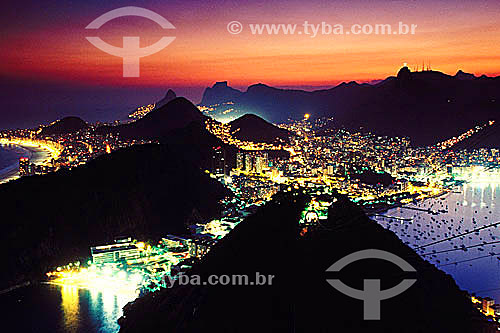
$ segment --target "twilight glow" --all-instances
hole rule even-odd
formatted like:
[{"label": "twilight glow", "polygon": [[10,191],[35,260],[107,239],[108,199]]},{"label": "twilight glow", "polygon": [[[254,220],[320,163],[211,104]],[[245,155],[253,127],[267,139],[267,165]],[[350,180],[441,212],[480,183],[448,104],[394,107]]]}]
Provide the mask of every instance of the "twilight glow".
[{"label": "twilight glow", "polygon": [[[305,85],[316,86],[332,85],[345,80],[371,81],[391,75],[405,61],[411,66],[431,62],[433,68],[454,74],[458,68],[477,74],[497,75],[500,61],[500,3],[496,1],[373,1],[368,4],[361,1],[328,1],[314,0],[309,2],[295,1],[168,1],[137,1],[132,4],[116,1],[103,3],[98,1],[76,2],[56,1],[49,4],[11,5],[10,12],[12,20],[3,30],[1,65],[0,73],[4,76],[30,79],[110,85],[145,86],[207,86],[218,80],[229,80],[233,86],[244,86],[257,82],[285,86]],[[84,39],[90,33],[83,28],[98,16],[108,11],[126,5],[141,6],[155,11],[173,23],[177,30],[166,31],[168,35],[175,36],[176,40],[161,52],[141,59],[141,76],[137,79],[121,77],[121,59],[98,50]],[[400,21],[418,25],[415,35],[394,36],[390,35],[333,36],[275,35],[252,35],[247,27],[249,23],[301,24],[305,21],[318,24],[324,21],[333,24],[396,24]],[[139,17],[122,17],[106,24],[96,33],[107,42],[121,47],[122,36],[141,36],[141,47],[157,41],[165,32],[155,23]],[[232,20],[241,21],[246,29],[239,35],[230,35],[225,26]]]}]

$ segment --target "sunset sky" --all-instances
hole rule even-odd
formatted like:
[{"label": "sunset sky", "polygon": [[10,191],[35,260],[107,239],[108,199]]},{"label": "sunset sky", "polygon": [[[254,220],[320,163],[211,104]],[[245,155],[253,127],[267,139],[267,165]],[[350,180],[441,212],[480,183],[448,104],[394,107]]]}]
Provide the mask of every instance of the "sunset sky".
[{"label": "sunset sky", "polygon": [[[196,102],[200,100],[202,89],[216,81],[227,80],[230,85],[241,88],[259,82],[275,86],[298,87],[325,87],[352,80],[367,82],[394,75],[405,61],[411,67],[430,62],[433,68],[453,75],[458,69],[477,74],[500,75],[500,0],[438,1],[355,1],[316,0],[308,1],[188,1],[56,1],[16,1],[3,10],[0,73],[3,83],[13,80],[20,85],[28,83],[82,87],[159,89],[176,88]],[[287,23],[300,25],[305,21],[315,24],[343,24],[346,28],[353,24],[390,24],[395,26],[400,22],[418,25],[415,35],[342,35],[319,35],[314,38],[304,35],[251,35],[247,24],[264,23]],[[140,78],[122,78],[122,59],[105,53],[89,43],[85,36],[98,36],[110,44],[121,47],[123,36],[140,36],[142,47],[152,44],[165,35],[176,37],[175,41],[158,53],[141,59]],[[166,18],[175,26],[176,30],[164,30],[157,24],[145,18],[133,17],[122,17],[106,23],[101,29],[94,31],[84,30],[91,21],[110,10],[125,6],[138,6],[152,10]],[[243,24],[243,33],[236,35],[229,34],[225,26],[235,19]]]}]

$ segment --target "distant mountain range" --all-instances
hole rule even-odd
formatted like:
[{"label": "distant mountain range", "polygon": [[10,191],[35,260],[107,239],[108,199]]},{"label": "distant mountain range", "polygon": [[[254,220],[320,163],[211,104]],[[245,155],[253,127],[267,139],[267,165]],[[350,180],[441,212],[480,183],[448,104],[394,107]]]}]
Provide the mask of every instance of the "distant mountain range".
[{"label": "distant mountain range", "polygon": [[[197,107],[185,98],[181,97],[174,98],[170,101],[161,107],[156,108],[140,119],[131,123],[114,126],[104,126],[97,129],[98,133],[103,134],[115,133],[126,139],[160,139],[165,137],[173,131],[185,128],[190,124],[197,123],[201,131],[206,131],[204,127],[205,121],[209,118],[201,113]],[[284,129],[278,127],[253,114],[249,114],[241,117],[230,123],[231,130],[236,138],[246,141],[275,143],[284,142],[289,142],[289,138],[290,132]],[[212,135],[207,132],[206,135]]]},{"label": "distant mountain range", "polygon": [[[369,131],[382,135],[410,137],[413,145],[420,146],[432,145],[459,135],[478,125],[482,125],[491,120],[496,120],[497,124],[484,133],[478,133],[470,147],[479,148],[500,148],[500,129],[498,125],[500,117],[500,77],[492,78],[484,76],[479,77],[459,71],[453,76],[434,71],[412,72],[405,66],[394,76],[372,85],[353,82],[343,83],[331,89],[312,91],[278,89],[261,84],[252,85],[244,92],[232,88],[225,82],[218,82],[212,87],[206,89],[201,104],[213,105],[217,108],[244,110],[253,115],[246,114],[230,122],[231,129],[239,139],[260,142],[288,141],[289,133],[264,120],[278,122],[293,119],[302,119],[305,113],[311,114],[311,119],[321,117],[333,117],[335,128],[342,127],[353,130]],[[124,138],[159,139],[173,130],[185,127],[192,122],[203,124],[207,118],[198,108],[186,99],[177,97],[174,91],[169,90],[153,111],[137,121],[117,126],[105,126],[98,129],[98,134],[119,133]],[[43,134],[72,132],[88,126],[83,120],[75,117],[67,117],[43,129]],[[467,147],[472,137],[461,143],[460,147]]]},{"label": "distant mountain range", "polygon": [[491,78],[484,76],[479,77],[459,71],[453,77],[437,71],[412,72],[404,66],[395,77],[390,77],[373,85],[353,82],[343,83],[330,89],[313,91],[279,89],[262,84],[251,85],[244,92],[231,88],[225,83],[216,83],[213,87],[206,90],[201,105],[212,105],[233,102],[232,108],[254,113],[273,123],[283,122],[290,118],[300,119],[308,112],[312,118],[333,117],[337,127],[344,127],[352,129],[363,129],[384,135],[401,136],[410,136],[414,145],[429,145],[458,135],[477,125],[482,124],[491,119],[500,119],[500,77]]},{"label": "distant mountain range", "polygon": [[51,124],[47,126],[42,128],[41,135],[58,135],[77,132],[77,131],[88,128],[89,125],[83,120],[79,117],[69,116],[56,121]]},{"label": "distant mountain range", "polygon": [[[113,126],[109,125],[98,127],[95,132],[102,135],[116,134],[125,139],[151,139],[170,146],[175,152],[185,160],[188,160],[207,169],[211,168],[213,149],[217,147],[224,147],[228,166],[234,167],[237,148],[223,143],[220,139],[207,131],[205,122],[210,118],[201,113],[195,105],[183,97],[175,97],[164,105],[151,111],[142,118],[130,123]],[[255,115],[245,115],[230,124],[234,137],[244,141],[275,143],[289,143],[289,136],[293,134],[270,123]],[[74,123],[88,125],[77,117],[68,117],[56,122],[50,126],[44,127],[44,134],[53,133],[74,133],[83,126],[70,126]],[[276,156],[289,155],[283,151],[275,151]],[[173,97],[173,92],[168,92],[167,96]]]}]

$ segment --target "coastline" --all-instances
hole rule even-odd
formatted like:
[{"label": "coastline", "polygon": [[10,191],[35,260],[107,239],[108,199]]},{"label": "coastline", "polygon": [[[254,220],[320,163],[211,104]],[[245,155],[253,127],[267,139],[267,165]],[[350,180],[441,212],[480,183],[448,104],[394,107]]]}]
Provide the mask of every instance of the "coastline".
[{"label": "coastline", "polygon": [[[364,211],[368,217],[371,217],[375,215],[383,214],[394,208],[403,207],[408,204],[395,203],[393,204],[386,204],[386,206],[378,209],[369,211],[365,210]],[[418,200],[422,202],[428,199],[430,199],[440,197],[451,193],[452,192],[448,189],[437,194],[426,197]]]},{"label": "coastline", "polygon": [[50,160],[51,156],[50,151],[40,146],[35,146],[19,144],[10,143],[8,144],[0,144],[0,148],[6,150],[12,150],[16,148],[19,148],[27,152],[26,154],[19,152],[15,152],[18,156],[15,162],[4,168],[0,170],[0,184],[2,184],[19,178],[19,166],[18,162],[19,158],[24,157],[28,157],[32,163],[37,164],[43,164]]}]

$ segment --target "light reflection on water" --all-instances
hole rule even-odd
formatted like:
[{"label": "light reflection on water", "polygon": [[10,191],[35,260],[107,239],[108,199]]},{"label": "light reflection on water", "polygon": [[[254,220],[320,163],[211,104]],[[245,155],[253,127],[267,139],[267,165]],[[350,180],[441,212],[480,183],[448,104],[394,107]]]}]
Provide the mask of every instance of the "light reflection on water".
[{"label": "light reflection on water", "polygon": [[8,319],[2,323],[2,332],[41,332],[60,333],[64,332],[77,333],[83,332],[87,333],[94,332],[107,333],[116,332],[120,329],[117,320],[122,314],[122,308],[136,297],[132,294],[114,294],[110,291],[102,291],[82,289],[75,286],[41,284],[18,289],[0,296],[0,309]]},{"label": "light reflection on water", "polygon": [[90,298],[89,304],[96,321],[101,323],[103,329],[107,332],[114,332],[119,330],[119,325],[117,324],[117,320],[122,314],[122,308],[136,297],[131,295],[116,294],[106,291],[89,290]]},{"label": "light reflection on water", "polygon": [[[426,212],[400,208],[391,209],[383,215],[397,217],[410,218],[412,221],[400,221],[393,219],[381,217],[375,218],[381,225],[393,231],[405,242],[413,248],[451,237],[500,221],[500,183],[488,183],[483,181],[479,183],[472,183],[464,184],[460,193],[451,193],[443,197],[431,199],[409,206],[436,211],[442,211],[437,215],[433,215]],[[454,277],[459,287],[482,296],[490,296],[500,303],[500,259],[500,243],[493,243],[500,240],[500,226],[483,229],[477,232],[471,233],[463,237],[452,239],[427,247],[418,253],[427,255],[423,257]],[[465,251],[460,249],[467,246],[480,245]],[[448,252],[432,254],[439,251],[453,250]],[[474,260],[463,262],[470,259]],[[485,257],[481,259],[474,258]]]},{"label": "light reflection on water", "polygon": [[79,297],[78,288],[74,286],[69,286],[65,285],[61,287],[61,306],[63,311],[64,317],[64,327],[69,331],[74,331],[71,329],[78,327],[79,309]]}]

